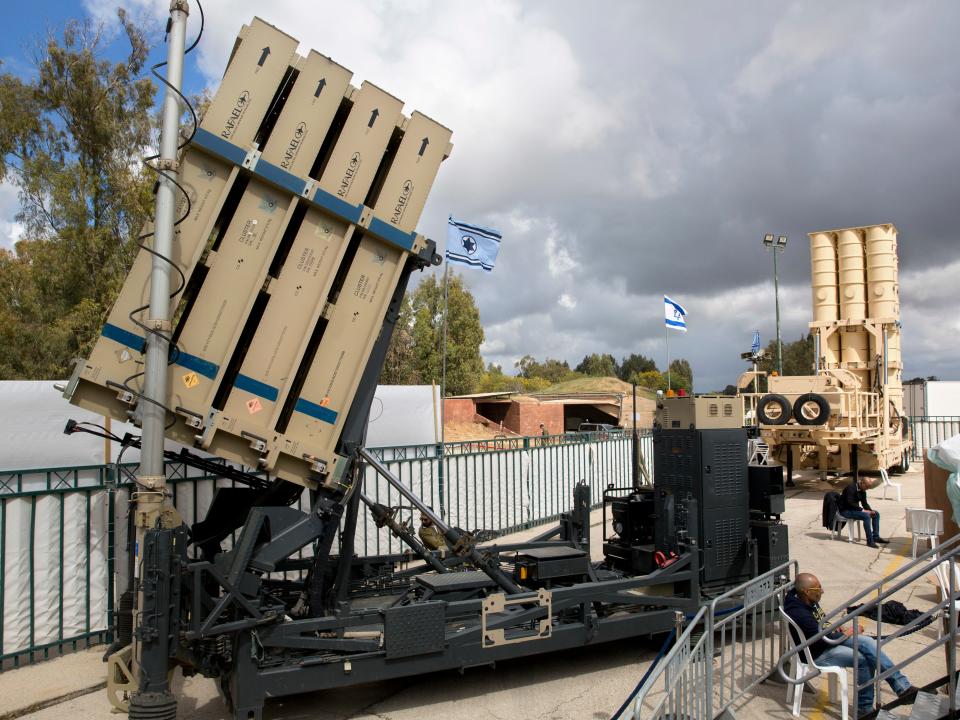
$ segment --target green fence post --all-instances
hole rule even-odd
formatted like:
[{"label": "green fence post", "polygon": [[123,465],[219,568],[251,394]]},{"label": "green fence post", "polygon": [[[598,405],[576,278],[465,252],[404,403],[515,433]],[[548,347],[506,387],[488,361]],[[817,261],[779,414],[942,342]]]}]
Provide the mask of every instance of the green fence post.
[{"label": "green fence post", "polygon": [[445,508],[445,493],[444,482],[445,474],[444,470],[445,462],[445,447],[443,443],[436,444],[436,455],[438,459],[438,485],[439,507],[439,512],[441,519],[446,519]]}]

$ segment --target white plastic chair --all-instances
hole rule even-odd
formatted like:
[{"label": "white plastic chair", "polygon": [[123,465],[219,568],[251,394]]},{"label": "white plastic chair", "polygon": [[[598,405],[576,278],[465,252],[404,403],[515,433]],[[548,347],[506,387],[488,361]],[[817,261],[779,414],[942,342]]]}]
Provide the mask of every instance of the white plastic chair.
[{"label": "white plastic chair", "polygon": [[[948,561],[943,561],[938,563],[934,569],[934,573],[940,587],[943,599],[950,597],[950,584],[949,579],[951,563]],[[960,592],[960,566],[954,565],[954,594]],[[954,598],[951,605],[952,614],[960,616],[960,599]]]},{"label": "white plastic chair", "polygon": [[[838,666],[825,666],[817,665],[813,659],[809,647],[803,650],[801,655],[795,655],[792,659],[792,670],[791,675],[794,680],[799,679],[815,668],[828,678],[829,701],[834,704],[837,700],[837,688],[839,684],[842,720],[848,720],[849,701],[846,668]],[[804,683],[787,683],[787,694],[786,701],[789,707],[792,699],[792,713],[793,717],[799,717]],[[803,634],[797,625],[781,607],[779,611],[782,617],[788,626],[785,634],[790,650],[797,646],[790,628],[794,630],[797,638],[804,638]]]},{"label": "white plastic chair", "polygon": [[896,491],[897,501],[901,501],[901,492],[902,484],[890,481],[889,476],[886,469],[880,468],[880,472],[882,480],[883,494],[883,499],[886,500],[887,490],[892,488]]},{"label": "white plastic chair", "polygon": [[937,547],[939,535],[943,533],[943,511],[938,509],[914,508],[907,507],[905,512],[906,516],[906,528],[912,535],[912,557],[916,558],[918,554],[918,546],[921,541],[928,541],[931,548]]},{"label": "white plastic chair", "polygon": [[846,518],[837,510],[834,516],[831,529],[832,539],[838,539],[841,532],[845,529],[848,536],[848,542],[854,543],[854,533],[856,533],[856,538],[859,542],[861,536],[860,521]]},{"label": "white plastic chair", "polygon": [[767,465],[769,458],[769,445],[760,439],[756,438],[748,440],[748,464],[755,465]]}]

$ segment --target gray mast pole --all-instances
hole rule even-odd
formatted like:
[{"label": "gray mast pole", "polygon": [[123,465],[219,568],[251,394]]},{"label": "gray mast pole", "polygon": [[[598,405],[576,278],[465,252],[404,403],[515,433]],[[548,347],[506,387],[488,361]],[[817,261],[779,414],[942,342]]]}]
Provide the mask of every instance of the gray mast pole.
[{"label": "gray mast pole", "polygon": [[138,681],[138,690],[130,697],[130,718],[173,719],[176,714],[176,702],[167,684],[168,659],[165,638],[140,638],[147,603],[157,603],[157,597],[148,598],[143,590],[140,569],[144,560],[145,538],[148,530],[163,525],[169,508],[164,469],[164,435],[166,419],[167,363],[171,332],[170,263],[173,241],[176,185],[166,176],[176,176],[180,167],[177,156],[181,107],[178,92],[182,86],[186,28],[189,6],[186,0],[171,0],[166,75],[170,87],[166,86],[161,118],[160,151],[157,165],[160,172],[156,194],[149,313],[146,323],[153,331],[146,334],[143,395],[139,404],[142,418],[141,459],[135,510],[136,537],[134,570],[136,593],[135,629],[131,668]]},{"label": "gray mast pole", "polygon": [[[163,479],[163,450],[165,418],[164,404],[167,392],[167,358],[171,331],[170,310],[170,262],[154,255],[152,261],[149,316],[147,323],[155,332],[147,334],[143,396],[146,400],[142,408],[142,430],[141,471],[145,477]],[[155,202],[153,249],[157,255],[169,258],[172,252],[176,187],[165,174],[176,175],[178,168],[177,151],[179,132],[180,105],[178,95],[167,86],[162,111],[159,166],[161,171]],[[184,0],[173,0],[170,7],[171,26],[168,38],[167,81],[178,90],[182,87],[185,34],[188,6]]]},{"label": "gray mast pole", "polygon": [[669,329],[665,322],[664,332],[665,330],[665,339],[667,362],[668,392],[671,390],[670,360],[669,343]]}]

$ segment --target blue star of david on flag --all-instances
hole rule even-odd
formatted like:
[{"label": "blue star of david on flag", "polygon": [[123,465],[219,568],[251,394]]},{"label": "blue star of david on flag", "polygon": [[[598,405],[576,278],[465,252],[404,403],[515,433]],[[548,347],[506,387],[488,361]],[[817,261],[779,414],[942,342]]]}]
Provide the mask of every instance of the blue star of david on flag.
[{"label": "blue star of david on flag", "polygon": [[448,221],[448,235],[446,253],[446,259],[449,264],[461,265],[474,269],[489,272],[493,269],[499,250],[502,236],[498,231],[469,223],[454,220],[451,215]]}]

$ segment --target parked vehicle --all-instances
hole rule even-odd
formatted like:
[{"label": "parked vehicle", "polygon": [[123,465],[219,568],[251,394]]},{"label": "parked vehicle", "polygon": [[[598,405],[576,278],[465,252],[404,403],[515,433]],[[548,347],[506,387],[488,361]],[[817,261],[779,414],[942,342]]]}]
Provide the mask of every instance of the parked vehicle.
[{"label": "parked vehicle", "polygon": [[592,439],[605,440],[612,436],[620,436],[623,432],[622,428],[610,424],[602,423],[581,423],[578,428],[578,432],[583,437]]}]

